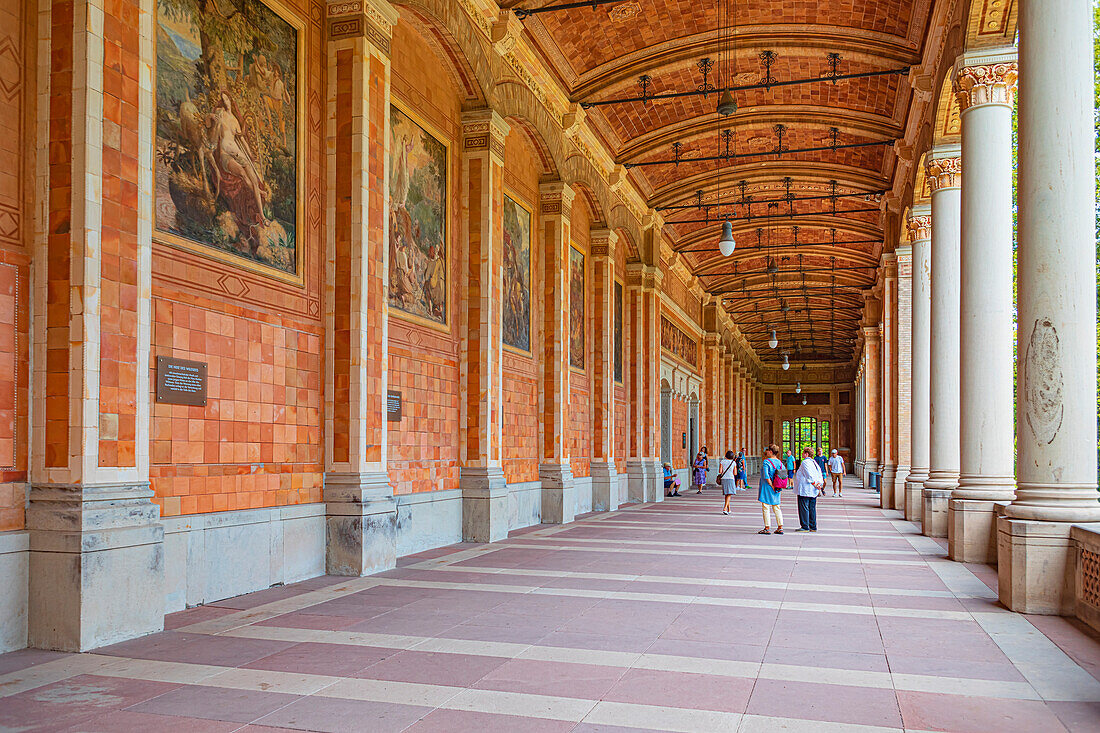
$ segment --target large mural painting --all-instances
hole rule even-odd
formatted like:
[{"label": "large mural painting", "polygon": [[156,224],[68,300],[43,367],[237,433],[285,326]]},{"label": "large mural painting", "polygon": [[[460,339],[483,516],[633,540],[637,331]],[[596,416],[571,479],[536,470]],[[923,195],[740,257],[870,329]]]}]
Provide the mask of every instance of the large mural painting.
[{"label": "large mural painting", "polygon": [[570,247],[569,270],[569,360],[570,366],[582,371],[585,367],[585,255],[574,247]]},{"label": "large mural painting", "polygon": [[407,316],[435,327],[446,327],[448,323],[448,301],[447,198],[448,146],[402,109],[393,104],[391,108],[390,227],[389,244],[389,306]]},{"label": "large mural painting", "polygon": [[503,197],[503,259],[504,263],[503,282],[503,341],[505,345],[524,352],[531,352],[531,211],[507,195]]},{"label": "large mural painting", "polygon": [[163,242],[289,280],[300,281],[302,258],[298,242],[301,220],[302,159],[298,141],[301,130],[300,80],[302,44],[300,23],[280,7],[255,0],[158,0],[157,24],[155,206],[156,238]]}]

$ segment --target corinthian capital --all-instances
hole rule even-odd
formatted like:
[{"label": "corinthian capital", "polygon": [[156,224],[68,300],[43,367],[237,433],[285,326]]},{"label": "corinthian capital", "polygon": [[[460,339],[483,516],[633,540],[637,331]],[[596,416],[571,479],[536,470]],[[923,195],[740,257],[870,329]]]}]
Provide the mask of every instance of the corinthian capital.
[{"label": "corinthian capital", "polygon": [[936,158],[930,155],[926,163],[926,173],[933,191],[961,186],[961,156]]},{"label": "corinthian capital", "polygon": [[1011,106],[1017,89],[1018,63],[1010,62],[973,65],[960,68],[957,73],[953,85],[955,95],[961,111],[965,111],[969,107],[987,104],[996,104]]},{"label": "corinthian capital", "polygon": [[931,229],[932,219],[930,215],[913,215],[908,218],[906,224],[910,241],[916,241],[931,239]]}]

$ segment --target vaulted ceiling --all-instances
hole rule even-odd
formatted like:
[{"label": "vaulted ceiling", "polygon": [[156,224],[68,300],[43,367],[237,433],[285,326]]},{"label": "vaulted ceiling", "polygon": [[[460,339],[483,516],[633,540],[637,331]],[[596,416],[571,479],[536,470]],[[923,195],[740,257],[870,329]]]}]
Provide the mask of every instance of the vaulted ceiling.
[{"label": "vaulted ceiling", "polygon": [[[770,328],[778,329],[782,350],[803,361],[844,361],[851,357],[863,303],[862,291],[873,284],[883,244],[883,196],[892,189],[898,162],[893,141],[903,136],[913,97],[909,69],[921,61],[933,0],[731,0],[733,51],[732,87],[751,87],[734,91],[738,111],[727,118],[716,113],[717,92],[660,98],[663,94],[698,91],[703,84],[702,59],[718,60],[718,0],[599,0],[600,4],[535,13],[522,18],[528,36],[615,157],[664,221],[666,238],[709,293],[719,296],[756,352],[767,359],[776,354],[766,346]],[[722,257],[717,249],[721,228],[719,215],[732,218],[737,247],[733,257]],[[563,0],[522,0],[509,6],[526,10],[564,5]],[[721,87],[724,83],[715,67],[708,69],[706,83]]]}]

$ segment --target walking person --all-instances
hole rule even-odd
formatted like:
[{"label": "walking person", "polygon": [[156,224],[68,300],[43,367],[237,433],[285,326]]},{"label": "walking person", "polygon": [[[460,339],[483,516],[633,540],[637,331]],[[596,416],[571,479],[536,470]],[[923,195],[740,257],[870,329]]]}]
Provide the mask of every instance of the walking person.
[{"label": "walking person", "polygon": [[828,475],[827,458],[819,446],[816,452],[815,461],[818,464],[823,480],[822,486],[820,490],[820,495],[824,497],[825,493],[824,477]]},{"label": "walking person", "polygon": [[737,455],[736,460],[736,493],[747,490],[746,454],[746,449],[742,448]]},{"label": "walking person", "polygon": [[735,457],[732,451],[727,451],[724,458],[719,461],[719,472],[717,482],[721,487],[724,499],[723,515],[730,515],[730,508],[731,496],[737,493],[737,482],[733,475],[736,465]]},{"label": "walking person", "polygon": [[693,485],[697,490],[696,494],[701,494],[704,486],[707,481],[707,473],[709,466],[706,446],[703,446],[695,458],[693,465]]},{"label": "walking person", "polygon": [[839,455],[837,449],[831,450],[831,456],[828,462],[828,469],[832,482],[833,496],[842,496],[842,482],[845,469],[843,458]]},{"label": "walking person", "polygon": [[785,462],[786,466],[788,483],[793,482],[796,469],[796,459],[789,448],[786,452]]},{"label": "walking person", "polygon": [[784,469],[782,464],[777,457],[779,450],[774,444],[765,448],[758,492],[758,499],[762,508],[764,527],[758,534],[771,534],[769,513],[773,513],[776,519],[777,527],[775,534],[783,534],[783,521],[780,506],[780,491],[788,485]]},{"label": "walking person", "polygon": [[806,531],[817,532],[816,509],[816,501],[819,491],[823,490],[825,485],[824,477],[817,462],[812,455],[812,450],[806,447],[803,451],[803,459],[795,475],[795,490],[797,497],[800,528],[796,531],[802,532]]}]

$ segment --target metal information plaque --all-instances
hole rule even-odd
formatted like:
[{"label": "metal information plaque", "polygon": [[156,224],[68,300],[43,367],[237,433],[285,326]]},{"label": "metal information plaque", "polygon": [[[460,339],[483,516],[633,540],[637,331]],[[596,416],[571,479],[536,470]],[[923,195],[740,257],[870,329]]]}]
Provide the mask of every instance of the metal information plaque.
[{"label": "metal information plaque", "polygon": [[156,402],[197,406],[205,406],[207,401],[207,363],[160,356],[156,358]]},{"label": "metal information plaque", "polygon": [[387,399],[386,403],[387,411],[387,421],[394,422],[400,422],[402,418],[402,392],[390,390],[387,394]]}]

